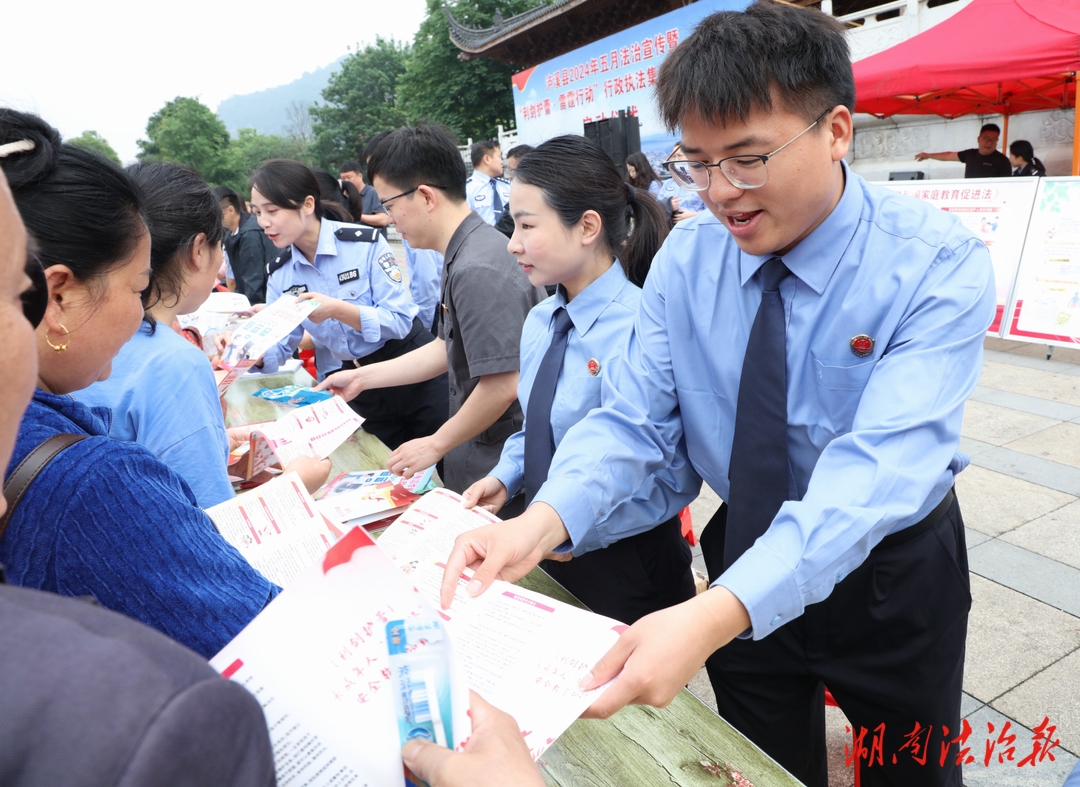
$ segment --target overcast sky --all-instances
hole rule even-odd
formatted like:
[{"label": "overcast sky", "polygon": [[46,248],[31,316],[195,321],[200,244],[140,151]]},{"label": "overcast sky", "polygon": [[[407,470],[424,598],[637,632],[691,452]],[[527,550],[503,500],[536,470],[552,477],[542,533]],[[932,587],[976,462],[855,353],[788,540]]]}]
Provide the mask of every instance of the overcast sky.
[{"label": "overcast sky", "polygon": [[249,3],[226,0],[172,0],[168,3],[127,0],[62,0],[50,3],[11,0],[3,4],[3,43],[0,47],[0,104],[38,113],[69,138],[92,128],[106,138],[126,164],[134,158],[149,117],[175,96],[196,96],[213,109],[225,98],[285,84],[318,67],[330,64],[352,47],[373,42],[377,35],[411,41],[425,14],[425,0],[356,0],[334,4],[285,2],[277,0]]}]

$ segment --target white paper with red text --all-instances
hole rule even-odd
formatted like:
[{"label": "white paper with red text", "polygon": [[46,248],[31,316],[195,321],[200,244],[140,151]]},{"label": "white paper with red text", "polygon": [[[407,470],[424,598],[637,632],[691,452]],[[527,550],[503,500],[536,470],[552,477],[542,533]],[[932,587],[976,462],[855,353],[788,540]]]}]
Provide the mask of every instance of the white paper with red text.
[{"label": "white paper with red text", "polygon": [[[346,533],[322,558],[308,568],[209,663],[219,672],[249,689],[263,706],[273,745],[277,782],[280,787],[403,787],[404,777],[385,629],[388,621],[433,614],[425,601],[359,527]],[[453,679],[453,744],[459,749],[470,733],[467,687],[460,669]]]},{"label": "white paper with red text", "polygon": [[271,348],[275,346],[301,324],[307,316],[319,306],[319,302],[314,300],[300,300],[290,295],[282,295],[279,299],[239,326],[233,333],[230,344],[222,357],[222,367],[230,368],[243,358],[259,359]]},{"label": "white paper with red text", "polygon": [[230,475],[248,480],[276,462],[283,468],[294,459],[303,456],[324,459],[347,440],[362,424],[364,419],[357,415],[339,395],[330,399],[288,411],[276,421],[253,425],[247,450],[235,450],[230,456]]},{"label": "white paper with red text", "polygon": [[603,693],[607,685],[585,693],[577,687],[599,659],[614,645],[625,626],[618,621],[592,613],[499,580],[479,597],[469,596],[464,589],[472,575],[467,570],[461,577],[450,610],[440,610],[439,595],[444,565],[458,534],[501,520],[484,510],[463,508],[460,495],[441,488],[424,495],[384,531],[377,544],[409,577],[446,622],[471,689],[516,719],[535,760]]},{"label": "white paper with red text", "polygon": [[296,473],[288,473],[258,487],[205,510],[224,538],[237,549],[246,560],[269,580],[285,588],[325,554],[342,534],[320,512]]}]

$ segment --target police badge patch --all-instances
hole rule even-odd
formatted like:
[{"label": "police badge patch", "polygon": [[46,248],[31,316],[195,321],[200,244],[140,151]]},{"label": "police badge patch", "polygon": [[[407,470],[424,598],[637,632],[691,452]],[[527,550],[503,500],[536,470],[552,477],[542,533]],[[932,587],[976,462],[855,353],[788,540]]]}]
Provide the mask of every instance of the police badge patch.
[{"label": "police badge patch", "polygon": [[303,293],[307,293],[309,290],[307,285],[298,284],[283,290],[283,294],[287,294],[295,297]]},{"label": "police badge patch", "polygon": [[397,283],[402,283],[402,275],[396,259],[392,252],[386,252],[377,261],[379,266],[391,281]]}]

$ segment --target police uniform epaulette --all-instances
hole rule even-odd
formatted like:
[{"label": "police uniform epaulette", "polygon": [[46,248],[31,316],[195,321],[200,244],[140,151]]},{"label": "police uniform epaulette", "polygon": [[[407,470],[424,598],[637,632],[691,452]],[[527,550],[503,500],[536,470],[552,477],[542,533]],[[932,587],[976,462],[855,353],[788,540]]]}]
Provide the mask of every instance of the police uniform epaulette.
[{"label": "police uniform epaulette", "polygon": [[267,265],[267,273],[268,277],[287,263],[291,258],[292,247],[290,245],[283,250],[280,255]]},{"label": "police uniform epaulette", "polygon": [[493,179],[499,182],[503,183],[507,185],[510,185],[510,181],[505,178],[500,176]]},{"label": "police uniform epaulette", "polygon": [[345,242],[363,242],[372,243],[376,241],[378,236],[378,229],[371,227],[347,226],[342,227],[335,231],[335,237],[339,240]]}]

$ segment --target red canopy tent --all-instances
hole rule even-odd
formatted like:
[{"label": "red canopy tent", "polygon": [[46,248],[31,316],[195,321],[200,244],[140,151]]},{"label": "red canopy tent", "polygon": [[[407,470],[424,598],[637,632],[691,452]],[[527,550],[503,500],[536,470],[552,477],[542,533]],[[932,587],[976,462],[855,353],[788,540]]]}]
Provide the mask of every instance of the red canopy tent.
[{"label": "red canopy tent", "polygon": [[[1076,108],[1076,77],[1080,67],[1080,0],[975,0],[948,19],[898,45],[854,63],[857,101],[856,110],[884,118],[897,114],[932,114],[950,118],[971,114],[1004,114],[1006,133],[1009,115],[1036,110]],[[1075,113],[1072,175],[1080,174],[1080,113]]]}]

